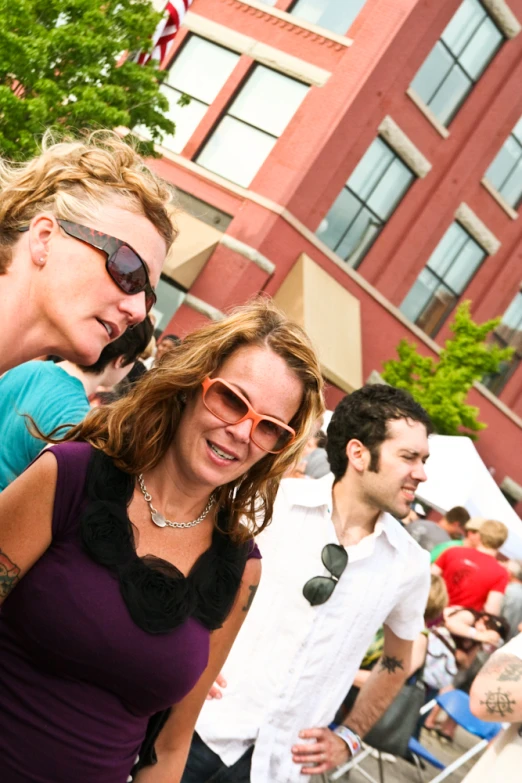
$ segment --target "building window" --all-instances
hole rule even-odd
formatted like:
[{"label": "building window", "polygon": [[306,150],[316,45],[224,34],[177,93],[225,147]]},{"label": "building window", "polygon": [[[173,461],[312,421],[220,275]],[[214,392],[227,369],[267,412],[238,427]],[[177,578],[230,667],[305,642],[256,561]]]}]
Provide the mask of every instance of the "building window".
[{"label": "building window", "polygon": [[310,23],[317,25],[338,34],[343,35],[347,32],[349,28],[364,5],[367,0],[297,0],[290,10],[291,14]]},{"label": "building window", "polygon": [[522,198],[522,117],[502,147],[485,174],[486,179],[492,184],[510,206],[517,208]]},{"label": "building window", "polygon": [[231,215],[200,199],[189,193],[176,188],[176,201],[181,210],[196,218],[202,222],[215,228],[225,233],[233,219]]},{"label": "building window", "polygon": [[197,159],[198,164],[240,185],[247,187],[270,153],[276,142],[285,129],[307,93],[309,86],[261,65],[257,65],[230,106],[226,114],[216,127]]},{"label": "building window", "polygon": [[425,103],[442,123],[447,126],[502,44],[504,37],[482,5],[478,0],[464,0],[416,75],[411,85],[412,89]]},{"label": "building window", "polygon": [[317,230],[317,236],[352,267],[357,268],[379,233],[415,179],[415,175],[385,142],[378,137],[372,143],[352,174],[337,199]]},{"label": "building window", "polygon": [[155,328],[154,333],[157,338],[164,331],[172,317],[184,301],[186,295],[186,291],[165,275],[162,275],[155,290],[157,297],[157,301],[151,312],[155,319]]},{"label": "building window", "polygon": [[518,292],[504,315],[501,322],[495,330],[492,337],[495,342],[501,347],[511,346],[516,350],[510,361],[502,362],[497,373],[485,377],[482,381],[494,394],[500,394],[506,384],[522,361],[522,293]]},{"label": "building window", "polygon": [[483,249],[458,223],[454,221],[438,245],[410,291],[402,303],[400,308],[403,313],[430,336],[435,336],[450,313],[458,300],[484,260],[486,253]]},{"label": "building window", "polygon": [[[169,109],[166,114],[176,125],[175,134],[163,137],[161,144],[168,149],[179,153],[185,146],[208,109],[231,74],[241,55],[192,34],[169,69],[168,76],[160,89],[169,100]],[[188,105],[180,106],[178,102],[183,94],[191,98]]]}]

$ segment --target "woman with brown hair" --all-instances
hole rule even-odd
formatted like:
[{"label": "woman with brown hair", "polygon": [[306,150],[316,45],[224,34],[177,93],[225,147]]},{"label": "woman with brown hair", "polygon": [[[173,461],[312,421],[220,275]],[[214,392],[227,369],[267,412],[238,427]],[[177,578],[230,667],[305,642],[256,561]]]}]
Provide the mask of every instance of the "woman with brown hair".
[{"label": "woman with brown hair", "polygon": [[[260,561],[252,537],[269,523],[279,480],[298,455],[323,408],[321,372],[306,335],[265,299],[239,308],[227,318],[192,333],[139,382],[129,396],[95,411],[43,454],[0,495],[0,591],[5,596],[0,621],[0,755],[4,778],[11,783],[101,783],[123,783],[130,773],[152,715],[173,707],[157,743],[158,762],[137,772],[138,783],[176,783],[181,778],[197,714],[230,649],[248,609],[260,577]],[[143,748],[148,762],[150,743]]]},{"label": "woman with brown hair", "polygon": [[12,367],[45,354],[53,354],[83,365],[95,364],[104,347],[131,326],[142,321],[155,302],[154,286],[158,283],[163,262],[176,234],[170,218],[172,192],[144,164],[135,151],[114,133],[99,131],[82,140],[55,142],[49,133],[44,137],[42,154],[26,163],[0,162],[0,374]]}]

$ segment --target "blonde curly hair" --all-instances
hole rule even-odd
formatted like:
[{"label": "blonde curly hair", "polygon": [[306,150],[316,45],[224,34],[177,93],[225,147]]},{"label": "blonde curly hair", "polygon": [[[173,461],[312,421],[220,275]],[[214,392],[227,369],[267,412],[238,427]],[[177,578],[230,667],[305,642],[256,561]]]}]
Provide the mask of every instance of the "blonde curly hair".
[{"label": "blonde curly hair", "polygon": [[172,221],[173,205],[173,192],[166,184],[150,171],[133,148],[112,131],[96,131],[78,140],[59,140],[49,131],[43,136],[41,155],[23,163],[15,163],[0,159],[0,274],[5,274],[12,260],[12,248],[19,238],[18,229],[29,222],[38,214],[46,211],[60,218],[82,223],[94,221],[102,208],[111,202],[134,213],[144,215],[156,228],[165,241],[168,249],[176,237],[176,231]]}]

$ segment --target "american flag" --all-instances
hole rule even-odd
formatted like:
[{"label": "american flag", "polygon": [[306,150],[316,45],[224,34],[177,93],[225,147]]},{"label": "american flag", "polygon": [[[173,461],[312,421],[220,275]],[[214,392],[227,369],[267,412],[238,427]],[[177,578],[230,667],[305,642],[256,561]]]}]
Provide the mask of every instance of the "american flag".
[{"label": "american flag", "polygon": [[151,52],[142,52],[138,55],[137,62],[142,65],[146,64],[150,59],[155,60],[161,63],[165,57],[168,46],[174,38],[178,30],[182,23],[184,17],[193,0],[169,0],[166,5],[163,17],[160,21],[152,37],[153,44],[153,48]]}]

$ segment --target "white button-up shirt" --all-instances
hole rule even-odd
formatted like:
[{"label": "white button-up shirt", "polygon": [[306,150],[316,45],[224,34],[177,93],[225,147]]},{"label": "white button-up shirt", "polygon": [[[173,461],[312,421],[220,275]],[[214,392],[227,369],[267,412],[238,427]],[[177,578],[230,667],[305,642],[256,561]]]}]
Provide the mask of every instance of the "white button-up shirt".
[{"label": "white button-up shirt", "polygon": [[313,608],[303,596],[302,587],[312,576],[327,575],[321,559],[322,549],[327,543],[339,543],[331,518],[333,478],[330,474],[319,480],[287,479],[282,482],[276,501],[272,523],[257,539],[263,558],[263,574],[253,605],[235,642],[223,671],[228,684],[221,699],[205,702],[195,730],[229,767],[255,742],[250,783],[301,783],[307,779],[300,774],[301,766],[292,762],[291,749],[301,729],[328,725],[349,690],[362,659],[378,628],[385,622],[399,638],[413,641],[424,627],[423,618],[429,587],[429,557],[391,515],[381,514],[373,533],[347,549],[348,564],[328,601]]}]

